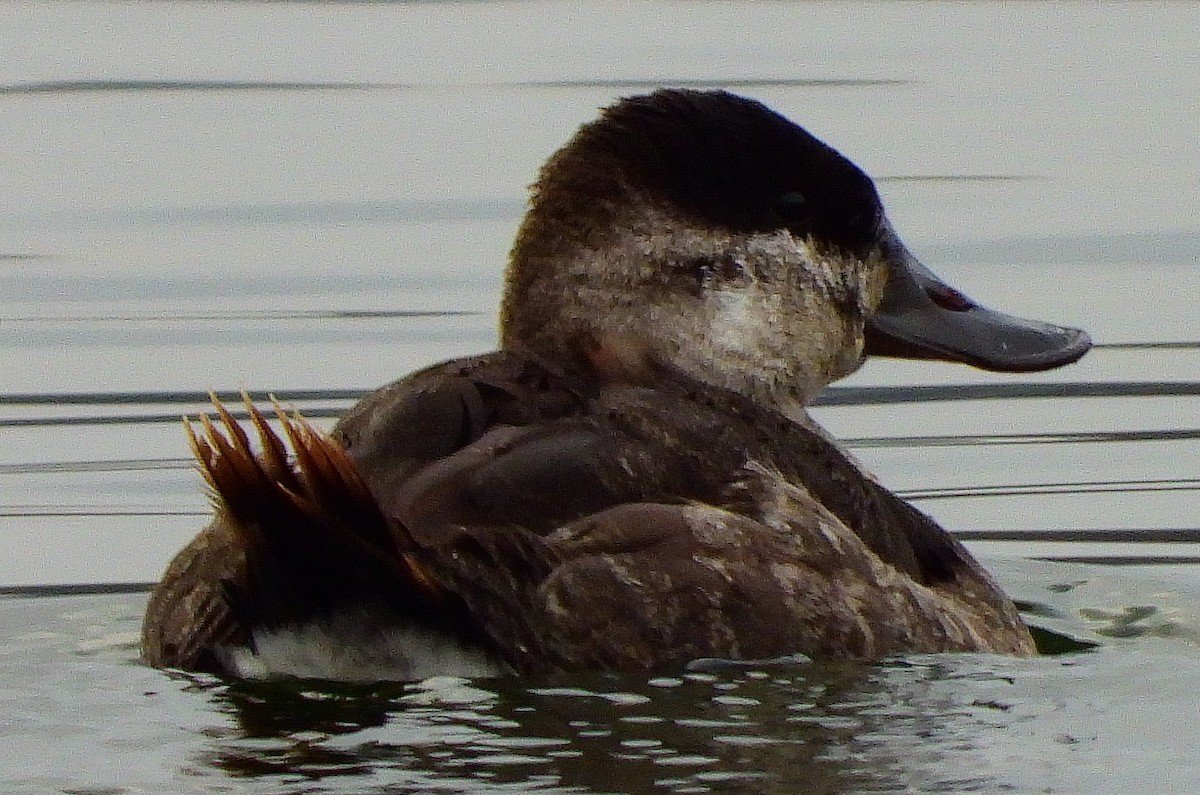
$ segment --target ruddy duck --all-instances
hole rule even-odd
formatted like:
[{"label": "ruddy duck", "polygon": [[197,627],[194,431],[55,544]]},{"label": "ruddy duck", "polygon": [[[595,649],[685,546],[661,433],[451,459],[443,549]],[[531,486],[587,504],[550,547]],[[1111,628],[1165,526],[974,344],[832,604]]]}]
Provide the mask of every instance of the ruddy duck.
[{"label": "ruddy duck", "polygon": [[215,504],[215,520],[174,559],[147,605],[142,657],[152,665],[247,676],[286,675],[365,680],[598,669],[646,670],[676,667],[694,658],[853,657],[960,650],[1031,654],[1035,648],[1012,603],[961,545],[932,520],[883,488],[808,418],[804,407],[825,385],[856,370],[868,354],[951,360],[1001,372],[1050,369],[1079,359],[1091,345],[1085,332],[1006,316],[977,305],[920,265],[891,229],[871,179],[834,150],[758,102],[722,92],[664,90],[618,102],[580,130],[542,169],[512,252],[502,310],[500,351],[431,367],[367,395],[326,436],[279,410],[280,433],[248,404],[258,446],[219,403],[223,431],[205,418],[192,443]]}]

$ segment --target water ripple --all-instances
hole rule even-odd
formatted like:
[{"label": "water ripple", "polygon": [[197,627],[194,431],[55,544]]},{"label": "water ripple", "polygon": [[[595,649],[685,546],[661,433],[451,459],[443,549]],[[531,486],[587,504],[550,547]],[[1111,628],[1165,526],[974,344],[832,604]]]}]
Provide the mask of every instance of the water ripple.
[{"label": "water ripple", "polygon": [[[833,385],[821,393],[812,404],[818,406],[862,406],[949,401],[1044,398],[1185,397],[1200,396],[1200,381],[1098,382],[1006,382],[1000,383],[849,387]],[[0,393],[0,405],[45,405],[80,404],[85,405],[186,403],[207,402],[210,392],[161,390],[137,392],[94,392]],[[357,388],[321,388],[300,390],[247,390],[252,400],[267,400],[273,395],[282,400],[351,400],[361,398],[368,390]],[[241,393],[218,391],[219,399],[240,401]],[[427,313],[397,310],[395,317],[423,316]],[[481,313],[435,311],[429,315],[476,315]],[[1200,343],[1175,343],[1192,347],[1200,347]],[[342,316],[342,310],[336,310],[337,316]],[[252,310],[248,315],[258,318]]]},{"label": "water ripple", "polygon": [[0,95],[17,95],[40,94],[165,91],[297,91],[330,90],[372,90],[404,88],[403,84],[385,83],[274,81],[144,80],[117,80],[93,79],[89,80],[67,80],[34,82],[0,85]]}]

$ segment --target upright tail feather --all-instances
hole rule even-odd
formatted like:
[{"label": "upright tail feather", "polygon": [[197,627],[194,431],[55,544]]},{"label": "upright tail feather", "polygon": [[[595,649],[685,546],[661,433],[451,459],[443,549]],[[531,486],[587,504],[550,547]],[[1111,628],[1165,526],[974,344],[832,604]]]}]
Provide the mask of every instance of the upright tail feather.
[{"label": "upright tail feather", "polygon": [[333,440],[317,431],[298,414],[288,415],[277,403],[273,405],[283,438],[273,430],[266,417],[244,396],[248,420],[256,432],[259,452],[233,414],[213,395],[213,402],[220,426],[202,414],[199,431],[185,418],[188,436],[217,513],[238,535],[247,557],[245,577],[223,583],[231,611],[239,622],[252,629],[302,624],[349,605],[372,604],[391,608],[404,618],[452,634],[467,631],[457,599],[441,586],[410,549],[402,549],[403,537],[395,533],[349,454]]},{"label": "upright tail feather", "polygon": [[[191,650],[185,659],[175,649],[181,643],[151,620],[147,658],[168,665],[191,666],[213,654],[223,668],[225,637],[256,652],[260,638],[281,636],[276,630],[336,625],[348,615],[370,615],[371,632],[422,630],[452,647],[502,662],[507,670],[530,672],[556,669],[559,657],[547,632],[540,589],[558,556],[540,535],[519,526],[447,522],[444,526],[424,529],[419,537],[383,510],[350,452],[299,417],[274,405],[277,428],[246,398],[246,419],[256,439],[214,395],[216,422],[206,416],[185,422],[198,467],[207,484],[217,517],[210,531],[245,561],[224,566],[218,580],[186,578],[200,596],[179,595],[177,587],[152,600],[153,614],[165,616],[179,606],[200,600],[220,615],[203,626],[203,639],[181,634]],[[386,645],[381,654],[408,654]]]}]

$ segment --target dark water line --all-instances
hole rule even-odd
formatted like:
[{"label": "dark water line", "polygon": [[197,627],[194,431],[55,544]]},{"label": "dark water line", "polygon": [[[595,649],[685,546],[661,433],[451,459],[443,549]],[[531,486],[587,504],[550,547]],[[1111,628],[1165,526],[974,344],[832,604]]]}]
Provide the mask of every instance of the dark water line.
[{"label": "dark water line", "polygon": [[171,457],[167,458],[87,460],[79,461],[59,461],[0,464],[0,475],[13,475],[73,473],[89,472],[106,473],[126,471],[147,471],[176,470],[195,466],[192,458]]},{"label": "dark water line", "polygon": [[1200,490],[1200,479],[1185,478],[1168,480],[1103,481],[968,487],[960,487],[918,490],[896,491],[897,496],[916,501],[973,497],[1044,495],[1064,495],[1110,493],[1195,491]]},{"label": "dark water line", "polygon": [[[1200,396],[1200,381],[1170,381],[1166,382],[1102,382],[1016,383],[856,387],[829,387],[816,398],[814,406],[831,406],[880,405],[925,402],[1027,398],[1130,397],[1181,397]],[[139,392],[0,393],[0,405],[99,405],[201,403],[209,401],[208,392],[163,390]],[[361,388],[339,388],[335,389],[248,390],[252,400],[267,400],[272,394],[282,401],[357,400],[369,390]],[[217,395],[222,401],[240,401],[241,393],[218,390]]]},{"label": "dark water line", "polygon": [[[37,598],[67,596],[107,595],[129,595],[150,593],[158,582],[129,582],[125,583],[95,583],[0,586],[0,598]],[[1134,565],[1200,565],[1200,556],[1148,556],[1064,555],[1060,556],[1037,556],[1029,559],[1048,562],[1064,562],[1101,565],[1125,566]]]},{"label": "dark water line", "polygon": [[525,208],[524,199],[515,196],[511,198],[488,198],[278,203],[260,203],[212,206],[172,206],[149,208],[133,207],[49,214],[38,211],[15,212],[0,219],[6,224],[40,224],[54,221],[88,225],[97,224],[155,224],[178,225],[210,224],[242,227],[249,226],[307,224],[345,224],[455,222],[507,221],[519,219]]},{"label": "dark water line", "polygon": [[1178,429],[1117,431],[1100,431],[990,435],[904,436],[847,438],[842,441],[850,448],[883,448],[1022,445],[1027,444],[1070,444],[1191,440],[1200,439],[1200,429]]},{"label": "dark water line", "polygon": [[152,509],[112,509],[92,507],[72,508],[48,507],[44,510],[36,507],[18,506],[14,507],[0,507],[0,518],[5,519],[20,518],[24,519],[35,518],[145,517],[206,517],[211,515],[211,511]]},{"label": "dark water line", "polygon": [[[842,441],[851,449],[909,448],[965,446],[988,446],[1046,444],[1066,444],[1200,440],[1200,429],[1183,429],[1118,431],[1095,431],[1040,434],[920,436],[847,438]],[[36,428],[179,423],[188,417],[177,413],[141,413],[124,415],[93,415],[58,417],[29,417],[0,419],[0,428]],[[298,412],[308,419],[337,419],[344,415],[345,408],[304,408]],[[240,421],[249,418],[245,411],[231,409],[230,414]],[[212,412],[201,409],[190,416]],[[221,398],[232,403],[237,398]],[[278,396],[285,404],[290,401]],[[284,405],[290,411],[293,407]]]},{"label": "dark water line", "polygon": [[[224,402],[241,403],[243,395],[242,391],[220,390],[211,392],[203,391],[164,391],[137,392],[75,392],[53,393],[20,393],[0,394],[0,405],[130,405],[208,403],[213,395]],[[281,401],[356,400],[368,391],[360,388],[335,389],[246,390],[244,394],[254,401],[270,401],[272,397]]]},{"label": "dark water line", "polygon": [[1033,556],[1030,560],[1050,562],[1088,564],[1093,565],[1122,566],[1147,565],[1200,565],[1200,556],[1171,556],[1165,555],[1143,556],[1083,555],[1055,555],[1051,556]]},{"label": "dark water line", "polygon": [[[1200,544],[1200,528],[1021,528],[1013,529],[956,530],[950,532],[959,540],[973,542],[1017,542],[1040,543],[1098,543],[1128,545],[1149,544]],[[113,509],[82,507],[77,509],[25,510],[0,509],[0,518],[22,518],[153,517],[173,517],[206,518],[212,515],[210,510],[193,510]]]},{"label": "dark water line", "polygon": [[256,90],[273,91],[349,90],[382,90],[407,88],[405,84],[345,82],[242,81],[147,80],[63,80],[0,85],[0,95],[15,95],[61,93],[127,92],[136,91],[235,91]]},{"label": "dark water line", "polygon": [[[184,418],[178,414],[135,414],[131,415],[98,415],[73,417],[29,418],[20,418],[0,419],[0,429],[5,428],[124,425],[180,423]],[[301,414],[307,419],[317,419],[340,418],[345,412],[341,409],[307,409]],[[231,415],[240,421],[248,418],[247,412],[230,410]]]},{"label": "dark water line", "polygon": [[1161,341],[1159,342],[1098,343],[1093,345],[1093,350],[1099,349],[1112,350],[1193,350],[1200,349],[1200,341]]},{"label": "dark water line", "polygon": [[685,88],[769,88],[774,87],[817,88],[887,87],[908,85],[914,81],[888,78],[760,78],[749,77],[729,79],[681,78],[640,79],[584,79],[496,81],[449,83],[254,81],[164,80],[68,80],[19,83],[0,85],[0,95],[19,95],[60,93],[151,92],[294,91],[355,90],[365,91],[493,88],[559,89],[564,88],[655,89],[665,86]]},{"label": "dark water line", "polygon": [[1046,179],[1044,175],[1018,174],[982,173],[978,174],[899,174],[874,177],[875,182],[973,182],[1012,182],[1042,180]]},{"label": "dark water line", "polygon": [[911,80],[883,78],[743,78],[721,79],[687,78],[627,79],[616,78],[612,79],[570,79],[547,81],[519,81],[492,83],[487,85],[518,88],[593,88],[616,89],[656,89],[668,86],[676,88],[770,88],[774,87],[803,88],[891,87],[912,84]]},{"label": "dark water line", "polygon": [[1052,486],[1013,489],[1009,490],[995,489],[982,489],[940,490],[935,492],[905,491],[897,491],[896,495],[905,499],[918,502],[942,499],[954,499],[992,497],[1031,496],[1058,495],[1069,496],[1087,494],[1161,493],[1191,491],[1200,491],[1200,485],[1178,485],[1147,488],[1134,485],[1127,487],[1117,486],[1105,488],[1084,488],[1078,489],[1064,488]]},{"label": "dark water line", "polygon": [[133,582],[129,583],[93,583],[15,586],[0,586],[0,597],[41,597],[147,593],[153,589],[157,583],[153,582]]},{"label": "dark water line", "polygon": [[316,320],[365,320],[443,318],[481,315],[486,313],[470,310],[247,310],[223,312],[126,314],[122,315],[26,316],[0,317],[0,322],[43,323],[115,322],[124,323],[140,323],[219,322],[244,320],[253,321]]},{"label": "dark water line", "polygon": [[1015,541],[1083,543],[1087,542],[1112,543],[1200,543],[1200,528],[1095,528],[1091,529],[1026,529],[1004,530],[964,530],[954,531],[953,535],[961,540],[970,541]]},{"label": "dark water line", "polygon": [[1200,396],[1200,381],[1171,381],[1167,382],[1072,382],[1042,383],[1014,382],[978,384],[854,387],[830,387],[820,394],[812,405],[821,406],[868,405],[947,401],[1027,398],[1136,397],[1173,397]]}]

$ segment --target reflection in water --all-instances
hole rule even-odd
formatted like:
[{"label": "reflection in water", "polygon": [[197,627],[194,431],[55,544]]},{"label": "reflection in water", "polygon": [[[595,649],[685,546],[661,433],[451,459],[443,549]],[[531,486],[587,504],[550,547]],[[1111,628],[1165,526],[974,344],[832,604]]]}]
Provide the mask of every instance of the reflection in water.
[{"label": "reflection in water", "polygon": [[515,681],[469,682],[440,678],[406,687],[331,689],[326,685],[218,686],[212,697],[233,718],[236,729],[213,739],[207,762],[235,776],[273,777],[280,783],[339,777],[338,791],[430,786],[457,791],[524,789],[618,792],[823,792],[903,790],[890,780],[904,758],[887,750],[888,743],[907,736],[930,736],[945,722],[896,697],[894,680],[944,676],[939,667],[898,664],[884,673],[873,666],[794,664],[722,667],[641,681],[599,676],[540,682],[531,687]]},{"label": "reflection in water", "polygon": [[[1192,683],[1200,670],[1193,645],[1157,633],[1111,637],[1095,652],[1020,660],[984,655],[932,655],[888,660],[879,664],[811,663],[801,659],[753,663],[700,661],[687,670],[648,676],[572,675],[531,681],[436,678],[408,685],[348,686],[316,682],[245,683],[156,671],[135,665],[137,623],[145,597],[112,596],[0,599],[0,676],[21,686],[7,693],[0,727],[11,754],[3,765],[7,792],[317,793],[478,792],[633,793],[1128,792],[1129,780],[1110,782],[1112,760],[1166,785],[1155,792],[1187,792],[1170,784],[1194,781],[1200,770],[1191,756],[1164,756],[1177,725],[1192,718]],[[1068,609],[1070,594],[1105,582],[1099,570],[1059,566],[1040,608],[1048,615]],[[1154,626],[1166,614],[1116,607],[1095,623]]]},{"label": "reflection in water", "polygon": [[[535,682],[434,679],[408,686],[333,688],[326,684],[210,685],[210,699],[233,723],[210,732],[200,761],[234,777],[255,780],[255,791],[310,792],[319,780],[336,792],[452,791],[832,793],[855,792],[995,792],[1010,788],[993,765],[947,764],[951,760],[988,760],[990,744],[1057,708],[1029,700],[1029,688],[1017,682],[1067,670],[1076,663],[1035,662],[959,655],[898,660],[882,665],[808,663],[714,664],[683,673],[649,678],[590,676]],[[1073,744],[1079,738],[1062,734],[1052,741]]]}]

